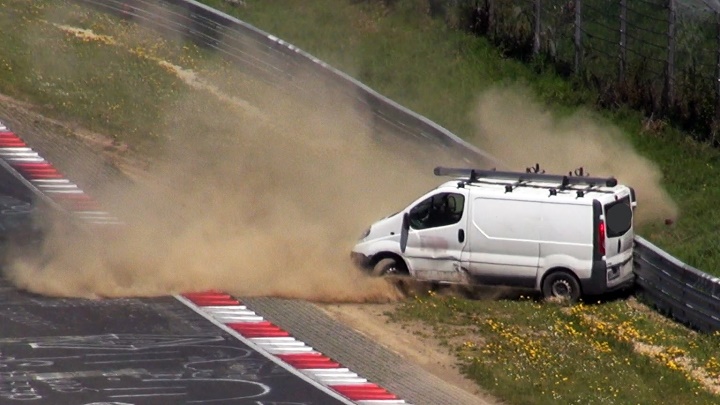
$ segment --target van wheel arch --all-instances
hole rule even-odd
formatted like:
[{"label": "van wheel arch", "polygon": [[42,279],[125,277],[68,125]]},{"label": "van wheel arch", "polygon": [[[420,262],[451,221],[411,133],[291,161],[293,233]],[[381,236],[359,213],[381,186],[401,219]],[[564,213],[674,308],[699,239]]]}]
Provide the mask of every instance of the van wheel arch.
[{"label": "van wheel arch", "polygon": [[582,288],[579,279],[574,272],[566,268],[554,268],[547,271],[540,282],[541,291],[545,299],[562,298],[568,299],[571,302],[576,302],[582,295]]},{"label": "van wheel arch", "polygon": [[374,255],[373,259],[370,264],[371,264],[372,274],[376,276],[381,276],[385,274],[383,273],[379,267],[384,267],[394,263],[397,267],[400,275],[409,275],[409,271],[407,265],[402,257],[394,253],[388,252],[385,252]]}]

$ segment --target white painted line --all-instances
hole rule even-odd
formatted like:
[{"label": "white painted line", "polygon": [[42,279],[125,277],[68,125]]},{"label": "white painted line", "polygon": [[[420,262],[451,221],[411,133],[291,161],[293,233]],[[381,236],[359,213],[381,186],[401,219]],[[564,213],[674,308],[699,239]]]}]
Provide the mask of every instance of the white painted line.
[{"label": "white painted line", "polygon": [[210,311],[209,313],[214,316],[221,317],[230,317],[251,316],[257,316],[256,312],[246,309],[242,310],[238,309],[233,311]]},{"label": "white painted line", "polygon": [[32,152],[33,150],[32,148],[26,147],[0,147],[0,153],[7,151],[27,152]]},{"label": "white painted line", "polygon": [[368,380],[364,378],[359,377],[357,378],[318,378],[321,382],[327,385],[345,385],[364,384],[368,383]]},{"label": "white painted line", "polygon": [[291,347],[273,346],[269,346],[261,345],[265,350],[277,352],[277,354],[301,354],[322,355],[320,353],[309,346]]},{"label": "white painted line", "polygon": [[222,316],[214,316],[214,318],[225,323],[231,322],[236,323],[254,323],[256,324],[265,320],[258,315],[248,314],[249,315],[227,316],[228,315]]},{"label": "white painted line", "polygon": [[341,369],[327,369],[332,371],[322,372],[308,372],[320,378],[331,377],[359,377],[358,374],[353,372],[346,369],[344,369],[348,371],[342,371],[338,372],[332,370],[343,370]]},{"label": "white painted line", "polygon": [[39,184],[38,187],[42,189],[78,189],[80,188],[76,185],[71,183],[60,183],[58,184],[54,183],[51,183],[47,184]]},{"label": "white painted line", "polygon": [[59,194],[85,194],[83,190],[82,190],[78,188],[77,189],[65,190],[66,189],[54,190],[45,190],[46,193]]},{"label": "white painted line", "polygon": [[40,157],[36,158],[13,157],[8,157],[10,158],[5,158],[5,160],[17,162],[22,162],[41,163],[46,163],[44,159]]},{"label": "white painted line", "polygon": [[56,183],[60,183],[73,184],[67,179],[32,179],[31,182],[36,183],[49,183],[47,184]]},{"label": "white painted line", "polygon": [[[211,312],[221,310],[219,311],[228,310],[235,310],[240,309],[244,310],[248,308],[247,307],[243,305],[235,305],[233,306],[204,306],[202,307],[198,306],[198,308],[202,308],[203,311]],[[195,305],[194,302],[193,305]]]},{"label": "white painted line", "polygon": [[288,342],[290,341],[284,342],[275,342],[257,343],[264,346],[271,347],[310,347],[305,344],[305,343],[301,341],[295,340],[296,341]]},{"label": "white painted line", "polygon": [[213,309],[209,309],[208,312],[215,314],[221,314],[226,313],[233,314],[238,312],[247,311],[253,312],[246,307],[247,306],[241,305],[239,306],[230,306],[227,308],[217,307],[213,307]]},{"label": "white painted line", "polygon": [[[16,151],[12,151],[4,150],[0,149],[0,156],[4,156],[25,157],[39,157],[39,154],[34,152]],[[6,149],[8,148],[4,148],[2,149]]]}]

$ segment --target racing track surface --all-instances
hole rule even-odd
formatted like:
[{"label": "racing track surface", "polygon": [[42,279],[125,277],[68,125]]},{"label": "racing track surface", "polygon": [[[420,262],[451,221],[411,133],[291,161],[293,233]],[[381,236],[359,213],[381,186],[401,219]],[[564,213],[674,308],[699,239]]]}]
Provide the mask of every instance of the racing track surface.
[{"label": "racing track surface", "polygon": [[20,292],[0,280],[0,404],[134,404],[141,405],[177,403],[214,404],[336,404],[349,403],[332,397],[253,349],[174,298],[92,300],[48,298]]}]

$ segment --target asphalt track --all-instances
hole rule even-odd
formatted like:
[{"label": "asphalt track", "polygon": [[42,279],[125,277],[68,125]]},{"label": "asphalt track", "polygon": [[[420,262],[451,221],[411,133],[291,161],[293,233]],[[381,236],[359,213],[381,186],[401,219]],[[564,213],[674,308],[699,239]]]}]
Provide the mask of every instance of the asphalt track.
[{"label": "asphalt track", "polygon": [[307,404],[337,404],[348,403],[335,398],[256,351],[173,297],[138,299],[117,299],[97,300],[49,298],[18,291],[0,279],[0,404],[144,405],[157,404],[250,404],[254,405]]}]

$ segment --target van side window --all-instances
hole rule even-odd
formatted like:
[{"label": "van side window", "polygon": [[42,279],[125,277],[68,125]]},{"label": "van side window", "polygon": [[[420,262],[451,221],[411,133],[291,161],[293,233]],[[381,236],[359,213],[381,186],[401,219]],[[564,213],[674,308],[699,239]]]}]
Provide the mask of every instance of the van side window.
[{"label": "van side window", "polygon": [[465,199],[462,194],[450,193],[440,193],[423,200],[410,210],[410,224],[413,229],[425,229],[449,225],[459,222],[463,215]]}]

